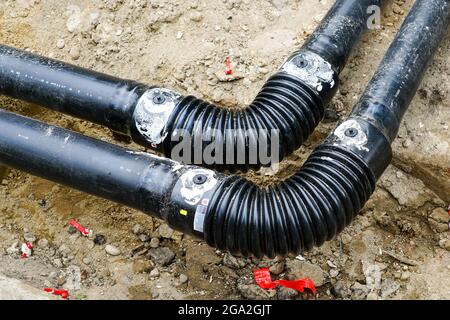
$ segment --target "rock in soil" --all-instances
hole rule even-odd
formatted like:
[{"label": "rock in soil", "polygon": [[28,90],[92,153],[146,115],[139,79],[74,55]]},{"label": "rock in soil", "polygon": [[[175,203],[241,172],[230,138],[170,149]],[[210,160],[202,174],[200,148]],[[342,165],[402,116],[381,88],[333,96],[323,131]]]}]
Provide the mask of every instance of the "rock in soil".
[{"label": "rock in soil", "polygon": [[121,250],[115,246],[110,244],[107,244],[105,248],[106,253],[112,256],[117,256],[121,254]]},{"label": "rock in soil", "polygon": [[234,257],[234,256],[228,253],[224,256],[223,260],[223,264],[233,269],[240,269],[244,268],[247,264],[247,263],[246,259]]},{"label": "rock in soil", "polygon": [[166,247],[160,247],[158,248],[153,248],[149,250],[149,256],[153,262],[161,266],[166,266],[170,264],[173,260],[175,257],[175,255],[173,251]]},{"label": "rock in soil", "polygon": [[254,284],[238,284],[238,290],[241,295],[245,298],[251,300],[265,300],[274,298],[277,295],[276,290],[265,290],[259,287],[258,285]]},{"label": "rock in soil", "polygon": [[277,296],[279,300],[293,300],[299,296],[299,294],[296,290],[282,287],[278,291]]},{"label": "rock in soil", "polygon": [[325,271],[317,265],[311,263],[306,261],[293,260],[289,260],[286,264],[289,276],[297,279],[308,278],[314,281],[315,287],[320,287],[324,285],[324,284],[328,282],[328,277]]},{"label": "rock in soil", "polygon": [[370,291],[370,289],[365,285],[359,284],[361,283],[356,282],[352,287],[352,294],[351,296],[352,300],[366,300],[367,297]]}]

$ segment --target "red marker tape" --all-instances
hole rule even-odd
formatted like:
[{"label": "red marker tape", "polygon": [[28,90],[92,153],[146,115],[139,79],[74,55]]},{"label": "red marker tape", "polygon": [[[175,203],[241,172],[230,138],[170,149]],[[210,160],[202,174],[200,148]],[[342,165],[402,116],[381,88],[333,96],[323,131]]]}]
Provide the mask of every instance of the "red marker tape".
[{"label": "red marker tape", "polygon": [[23,258],[29,258],[31,256],[32,252],[33,245],[29,242],[25,243],[24,243],[21,248],[22,255],[20,256]]},{"label": "red marker tape", "polygon": [[69,295],[68,291],[66,290],[61,289],[61,290],[49,288],[44,288],[44,291],[48,293],[50,293],[54,295],[60,296],[64,299],[67,299]]},{"label": "red marker tape", "polygon": [[229,56],[226,59],[226,66],[227,66],[225,70],[225,74],[228,75],[234,74],[233,73],[233,72],[231,64],[231,60]]},{"label": "red marker tape", "polygon": [[85,236],[89,236],[90,232],[90,230],[81,226],[75,219],[73,219],[68,223],[72,226],[79,231]]},{"label": "red marker tape", "polygon": [[316,289],[313,281],[309,279],[301,279],[292,281],[284,280],[279,280],[273,281],[268,267],[263,269],[257,270],[254,271],[254,277],[257,284],[263,289],[267,290],[274,289],[278,286],[280,286],[288,288],[293,289],[300,292],[305,292],[305,288],[309,290],[315,295],[316,293]]}]

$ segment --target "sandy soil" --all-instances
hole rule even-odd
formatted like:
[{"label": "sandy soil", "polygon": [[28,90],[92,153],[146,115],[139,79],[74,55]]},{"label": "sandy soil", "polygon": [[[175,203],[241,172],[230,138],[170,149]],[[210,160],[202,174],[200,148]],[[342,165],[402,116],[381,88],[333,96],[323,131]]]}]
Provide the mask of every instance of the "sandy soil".
[{"label": "sandy soil", "polygon": [[[253,283],[252,269],[270,265],[275,277],[288,278],[311,277],[318,286],[317,299],[450,299],[450,239],[447,210],[450,199],[450,98],[450,39],[445,39],[402,125],[400,135],[394,146],[395,160],[379,183],[376,193],[358,218],[339,238],[300,257],[271,261],[232,257],[173,231],[160,222],[133,210],[13,170],[0,173],[0,274],[9,279],[17,279],[40,290],[46,286],[69,289],[71,299],[242,299],[308,299],[287,290],[263,291]],[[251,100],[270,73],[274,72],[289,53],[299,46],[314,29],[332,4],[333,0],[215,0],[2,0],[0,4],[0,42],[121,77],[163,86],[202,97],[231,108],[237,108]],[[320,126],[305,147],[284,162],[282,172],[274,178],[257,173],[250,173],[248,177],[263,184],[282,179],[298,168],[312,148],[349,112],[372,75],[413,1],[389,1],[384,11],[382,28],[366,35],[342,75],[342,87],[329,108],[326,121]],[[0,96],[2,108],[135,149],[141,148],[119,138],[106,129],[32,105]],[[69,232],[68,221],[73,218],[106,238],[106,243],[121,251],[111,255],[105,252],[105,244],[96,246],[92,240]],[[227,54],[231,57],[239,78],[232,82],[223,82],[214,75],[224,70],[224,61]],[[175,253],[175,258],[163,267],[147,256],[155,247],[168,248],[165,256]],[[20,246],[26,240],[34,240],[35,249],[31,258],[21,260],[16,243]]]}]

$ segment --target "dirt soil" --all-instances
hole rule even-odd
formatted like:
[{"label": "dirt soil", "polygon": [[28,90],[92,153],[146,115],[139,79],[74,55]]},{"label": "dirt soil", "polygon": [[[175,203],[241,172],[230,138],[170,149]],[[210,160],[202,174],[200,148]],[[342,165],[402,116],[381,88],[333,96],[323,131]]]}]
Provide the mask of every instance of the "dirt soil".
[{"label": "dirt soil", "polygon": [[[312,277],[318,287],[317,299],[450,299],[450,238],[447,209],[450,199],[450,39],[445,39],[402,125],[400,135],[394,146],[395,159],[378,185],[377,191],[353,224],[335,240],[302,256],[274,260],[244,259],[217,251],[198,241],[174,232],[162,222],[135,211],[14,170],[3,172],[0,180],[0,273],[7,283],[18,280],[39,290],[46,287],[67,289],[73,299],[312,299],[284,289],[263,291],[253,283],[252,270],[270,265],[274,278]],[[332,0],[53,0],[2,0],[0,4],[0,42],[103,72],[196,95],[231,108],[237,108],[251,101],[268,76],[275,71],[285,58],[302,43],[318,24],[332,4]],[[304,147],[282,164],[282,172],[275,177],[268,177],[261,173],[250,173],[249,178],[264,184],[283,178],[299,168],[307,155],[353,107],[376,68],[412,4],[412,0],[389,1],[383,14],[382,28],[369,32],[354,53],[342,76],[342,87],[327,111],[327,118]],[[5,97],[0,97],[3,108],[130,148],[142,149],[98,126]],[[83,236],[67,227],[72,218],[105,237],[106,242]],[[225,57],[229,54],[234,65],[236,80],[224,82]],[[34,242],[33,255],[27,259],[20,258],[20,246],[26,241]]]}]

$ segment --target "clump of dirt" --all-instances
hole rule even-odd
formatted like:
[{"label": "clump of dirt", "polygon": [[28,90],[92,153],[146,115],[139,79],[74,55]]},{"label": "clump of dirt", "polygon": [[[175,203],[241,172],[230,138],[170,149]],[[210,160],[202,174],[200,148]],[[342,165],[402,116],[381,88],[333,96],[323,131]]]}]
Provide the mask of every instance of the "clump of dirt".
[{"label": "clump of dirt", "polygon": [[[310,277],[317,283],[319,299],[447,299],[450,295],[450,240],[446,208],[450,200],[449,104],[450,80],[450,44],[447,38],[441,47],[406,117],[394,146],[395,160],[378,185],[377,191],[353,224],[335,240],[301,256],[273,260],[245,259],[218,251],[197,240],[173,231],[160,221],[133,210],[36,178],[15,170],[0,170],[0,273],[6,277],[21,280],[37,288],[51,287],[69,289],[71,299],[304,299],[308,297],[282,289],[265,292],[256,286],[252,277],[252,269],[269,266],[274,278]],[[283,60],[305,40],[333,4],[332,0],[312,1],[180,0],[72,0],[68,1],[9,0],[0,2],[0,42],[103,72],[196,95],[229,108],[238,108],[250,102],[267,77],[276,70]],[[277,183],[297,170],[310,152],[352,108],[369,80],[412,4],[411,0],[396,0],[385,8],[382,29],[369,32],[356,50],[341,77],[343,86],[327,110],[327,118],[304,147],[282,163],[280,174],[268,177],[262,172],[248,174],[248,178],[261,184]],[[101,127],[5,97],[0,97],[3,108],[114,143],[137,149],[141,148]],[[96,232],[89,238],[69,228],[71,218]],[[236,77],[230,81],[222,76],[227,55],[232,59]],[[20,259],[20,245],[27,241],[34,242],[33,255],[27,259]]]}]

